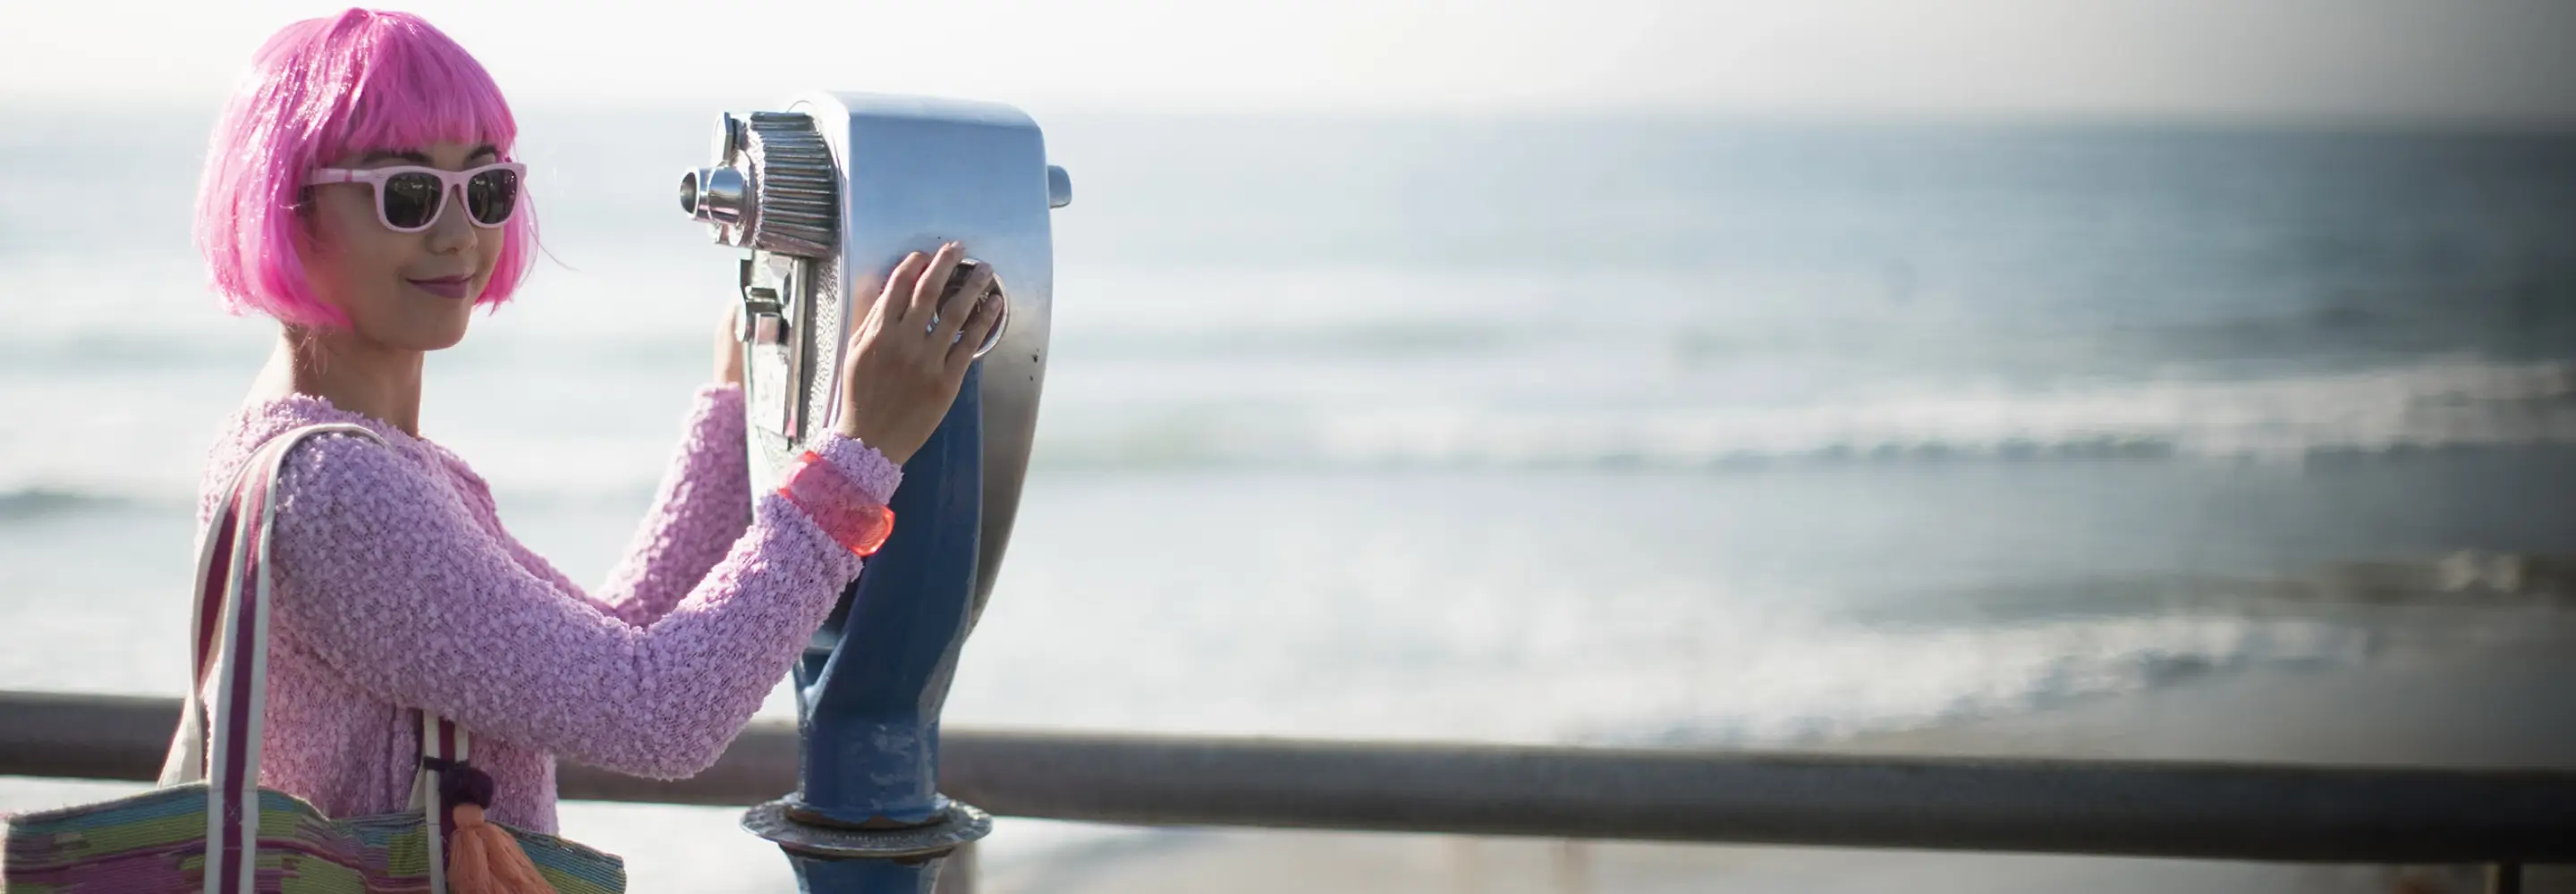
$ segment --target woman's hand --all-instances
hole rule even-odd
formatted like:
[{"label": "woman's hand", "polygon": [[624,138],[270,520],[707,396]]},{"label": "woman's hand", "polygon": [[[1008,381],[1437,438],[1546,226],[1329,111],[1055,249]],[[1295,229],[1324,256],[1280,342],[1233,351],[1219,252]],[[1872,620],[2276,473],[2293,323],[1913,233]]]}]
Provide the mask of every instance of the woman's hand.
[{"label": "woman's hand", "polygon": [[714,375],[716,383],[740,387],[744,383],[743,344],[739,337],[740,304],[733,304],[722,317],[716,337]]},{"label": "woman's hand", "polygon": [[989,264],[976,264],[943,306],[940,299],[965,252],[961,243],[949,242],[929,257],[915,251],[902,260],[889,275],[885,287],[851,336],[841,370],[842,393],[838,432],[864,442],[900,466],[925,443],[952,405],[975,352],[999,321],[1000,299],[982,301],[995,275]]}]

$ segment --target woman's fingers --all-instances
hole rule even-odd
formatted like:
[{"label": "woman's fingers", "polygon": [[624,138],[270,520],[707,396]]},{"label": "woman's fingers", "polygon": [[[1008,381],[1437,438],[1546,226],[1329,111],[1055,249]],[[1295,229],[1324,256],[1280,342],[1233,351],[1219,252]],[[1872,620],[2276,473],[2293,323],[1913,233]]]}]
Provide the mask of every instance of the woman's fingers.
[{"label": "woman's fingers", "polygon": [[[898,322],[907,316],[912,294],[921,276],[931,259],[918,251],[909,254],[890,272],[884,288],[877,299],[878,307],[873,311],[881,315],[887,323]],[[854,336],[858,330],[854,327]]]},{"label": "woman's fingers", "polygon": [[911,303],[906,312],[906,318],[921,321],[925,335],[928,329],[927,323],[937,312],[940,297],[964,251],[961,243],[952,241],[943,244],[931,258],[927,268],[920,276],[911,293]]},{"label": "woman's fingers", "polygon": [[977,303],[990,289],[995,277],[990,264],[978,262],[969,268],[960,286],[940,304],[938,311],[938,324],[932,335],[932,344],[944,346],[950,344],[965,324],[970,313],[977,307]]},{"label": "woman's fingers", "polygon": [[977,303],[961,328],[962,337],[949,346],[945,359],[952,376],[962,376],[964,369],[973,362],[975,353],[990,336],[1000,321],[1005,297],[997,293]]},{"label": "woman's fingers", "polygon": [[738,302],[730,304],[720,322],[715,341],[715,379],[720,384],[740,385],[743,381],[743,346],[740,334],[742,306]]},{"label": "woman's fingers", "polygon": [[[863,440],[899,462],[927,440],[951,407],[977,348],[996,331],[1005,312],[995,271],[982,264],[958,271],[965,247],[952,241],[929,254],[911,253],[890,272],[876,308],[852,333],[851,349],[845,359],[836,429],[844,436]],[[946,296],[950,280],[956,280],[958,298]]]}]

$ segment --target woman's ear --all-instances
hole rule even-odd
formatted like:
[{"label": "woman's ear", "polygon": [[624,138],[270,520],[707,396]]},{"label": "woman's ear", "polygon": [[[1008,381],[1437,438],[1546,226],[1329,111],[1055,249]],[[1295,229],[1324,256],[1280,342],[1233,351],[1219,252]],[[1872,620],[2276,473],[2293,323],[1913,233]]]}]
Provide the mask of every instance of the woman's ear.
[{"label": "woman's ear", "polygon": [[308,258],[317,253],[325,246],[313,186],[299,187],[292,209],[298,225],[294,227],[294,246],[298,253]]}]

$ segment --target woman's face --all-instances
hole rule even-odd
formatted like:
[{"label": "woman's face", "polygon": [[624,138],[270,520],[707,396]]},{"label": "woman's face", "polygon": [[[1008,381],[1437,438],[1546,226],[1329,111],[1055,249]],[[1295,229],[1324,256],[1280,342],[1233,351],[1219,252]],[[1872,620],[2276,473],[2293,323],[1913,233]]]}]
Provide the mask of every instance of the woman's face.
[{"label": "woman's face", "polygon": [[[388,347],[424,351],[448,348],[463,339],[473,306],[495,270],[505,229],[477,227],[470,221],[459,192],[450,188],[434,223],[422,232],[394,232],[379,221],[374,188],[365,182],[313,185],[312,241],[298,246],[311,285],[322,300],[343,310],[358,337]],[[406,164],[458,170],[499,161],[495,146],[437,142],[412,151],[374,151],[325,162],[327,167],[362,169]]]}]

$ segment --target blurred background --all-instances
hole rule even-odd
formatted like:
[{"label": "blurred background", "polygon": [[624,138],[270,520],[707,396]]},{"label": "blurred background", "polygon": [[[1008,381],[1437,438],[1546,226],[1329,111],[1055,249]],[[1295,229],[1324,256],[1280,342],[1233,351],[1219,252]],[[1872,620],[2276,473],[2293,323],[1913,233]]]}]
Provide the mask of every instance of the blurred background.
[{"label": "blurred background", "polygon": [[[410,5],[479,56],[513,98],[548,256],[521,295],[431,362],[422,428],[489,477],[512,530],[579,580],[605,577],[662,472],[734,281],[733,260],[671,201],[678,170],[702,163],[713,116],[825,87],[998,100],[1029,110],[1076,189],[1056,223],[1055,338],[1032,471],[1008,565],[960,669],[946,717],[956,725],[1627,745],[2020,753],[2485,766],[2576,762],[2576,191],[2576,5],[2495,0],[1801,3],[1651,0],[527,4],[457,0]],[[193,498],[205,448],[265,358],[274,325],[217,311],[187,233],[206,132],[233,79],[266,34],[331,4],[100,2],[0,8],[0,631],[0,688],[179,694]],[[987,890],[2375,890],[2450,880],[2434,871],[1132,829],[1004,819],[982,854]],[[566,834],[629,857],[639,891],[788,891],[787,865],[721,809],[566,804]],[[129,787],[0,778],[0,811],[44,807]]]}]

